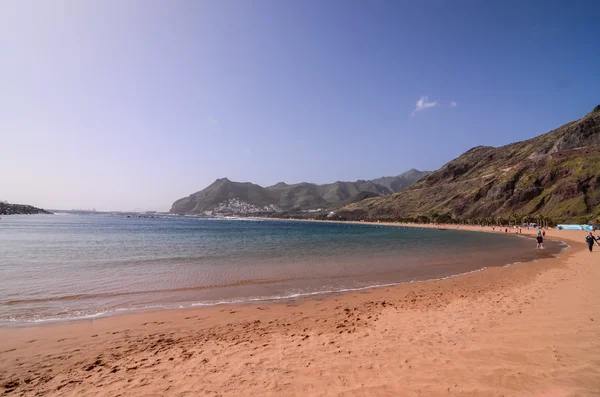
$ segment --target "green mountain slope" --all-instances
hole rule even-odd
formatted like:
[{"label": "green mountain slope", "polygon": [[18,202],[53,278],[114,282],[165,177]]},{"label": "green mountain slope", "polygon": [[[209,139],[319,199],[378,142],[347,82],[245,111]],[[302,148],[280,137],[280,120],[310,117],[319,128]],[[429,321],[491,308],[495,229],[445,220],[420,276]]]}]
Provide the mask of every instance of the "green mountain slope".
[{"label": "green mountain slope", "polygon": [[338,213],[339,217],[350,219],[404,218],[440,215],[449,216],[455,219],[485,217],[508,217],[514,213],[529,215],[542,215],[558,221],[596,219],[600,214],[600,106],[583,118],[532,139],[500,147],[475,147],[413,185],[391,196],[366,200],[346,206]]},{"label": "green mountain slope", "polygon": [[265,189],[271,197],[272,202],[279,207],[283,209],[304,208],[312,208],[327,205],[327,202],[322,196],[319,190],[319,186],[311,183],[302,183],[290,185],[279,183],[279,184],[265,188]]},{"label": "green mountain slope", "polygon": [[319,192],[324,199],[329,203],[338,203],[349,199],[362,192],[367,192],[379,195],[388,195],[393,192],[387,188],[380,185],[376,184],[371,181],[360,180],[355,182],[336,182],[319,186]]}]

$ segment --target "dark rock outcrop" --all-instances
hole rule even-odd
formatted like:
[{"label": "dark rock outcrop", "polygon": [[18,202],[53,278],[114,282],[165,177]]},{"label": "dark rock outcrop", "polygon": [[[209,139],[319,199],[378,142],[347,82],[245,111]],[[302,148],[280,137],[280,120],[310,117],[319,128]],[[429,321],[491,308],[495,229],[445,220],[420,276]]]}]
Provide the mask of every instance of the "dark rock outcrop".
[{"label": "dark rock outcrop", "polygon": [[9,204],[4,202],[0,202],[0,215],[5,215],[28,214],[53,214],[43,209],[42,209],[29,205],[13,204]]}]

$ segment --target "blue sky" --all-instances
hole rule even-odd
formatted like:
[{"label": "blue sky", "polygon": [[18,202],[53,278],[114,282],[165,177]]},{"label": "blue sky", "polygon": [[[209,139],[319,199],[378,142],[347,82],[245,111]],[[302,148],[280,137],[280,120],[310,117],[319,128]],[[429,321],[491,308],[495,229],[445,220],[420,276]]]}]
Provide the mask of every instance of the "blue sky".
[{"label": "blue sky", "polygon": [[0,3],[0,137],[3,144],[0,159],[0,199],[52,208],[94,208],[106,210],[167,210],[174,200],[201,189],[220,177],[268,185],[283,181],[290,183],[366,179],[398,174],[410,168],[434,170],[475,145],[501,145],[533,137],[582,116],[600,102],[599,2],[595,1],[254,1],[59,1],[49,2],[8,0]]}]

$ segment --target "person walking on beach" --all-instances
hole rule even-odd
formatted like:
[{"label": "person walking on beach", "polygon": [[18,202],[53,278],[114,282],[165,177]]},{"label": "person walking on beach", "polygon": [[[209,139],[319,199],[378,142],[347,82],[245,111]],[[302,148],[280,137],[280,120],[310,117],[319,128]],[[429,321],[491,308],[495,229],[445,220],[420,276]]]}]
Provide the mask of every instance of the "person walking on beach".
[{"label": "person walking on beach", "polygon": [[586,239],[587,245],[588,243],[589,251],[592,252],[593,250],[593,246],[595,241],[600,247],[600,243],[596,237],[594,237],[592,232],[590,232]]},{"label": "person walking on beach", "polygon": [[537,249],[544,249],[543,242],[543,237],[540,232],[536,237],[537,243]]}]

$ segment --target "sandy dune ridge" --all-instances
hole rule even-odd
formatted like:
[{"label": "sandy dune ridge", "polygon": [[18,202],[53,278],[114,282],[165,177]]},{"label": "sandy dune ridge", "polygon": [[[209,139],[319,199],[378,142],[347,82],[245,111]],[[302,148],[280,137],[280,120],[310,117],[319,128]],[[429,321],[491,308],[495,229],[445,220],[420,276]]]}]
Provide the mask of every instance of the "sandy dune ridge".
[{"label": "sandy dune ridge", "polygon": [[549,230],[547,236],[568,242],[572,247],[557,258],[486,270],[444,280],[400,285],[305,300],[138,313],[95,320],[21,328],[0,329],[0,394],[22,396],[393,396],[600,396],[600,248],[590,255],[583,241],[586,233]]}]

